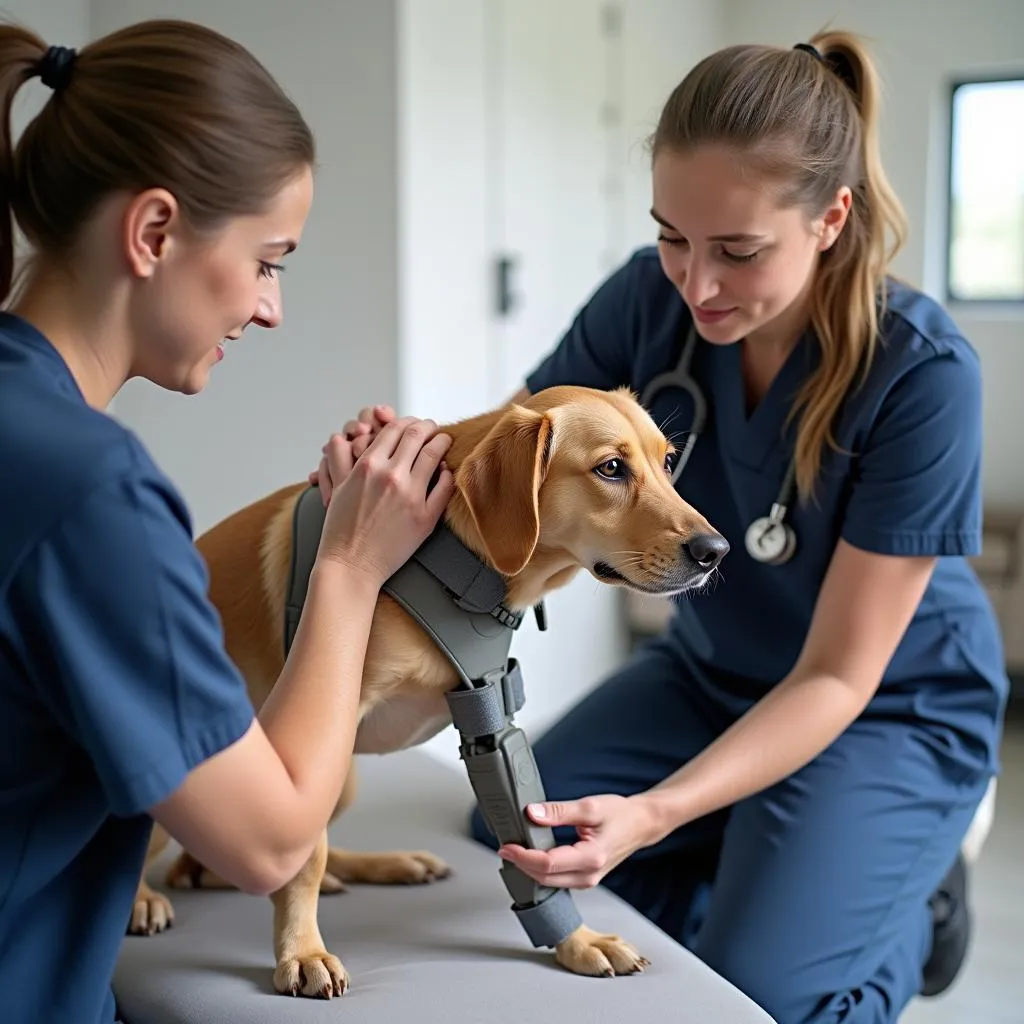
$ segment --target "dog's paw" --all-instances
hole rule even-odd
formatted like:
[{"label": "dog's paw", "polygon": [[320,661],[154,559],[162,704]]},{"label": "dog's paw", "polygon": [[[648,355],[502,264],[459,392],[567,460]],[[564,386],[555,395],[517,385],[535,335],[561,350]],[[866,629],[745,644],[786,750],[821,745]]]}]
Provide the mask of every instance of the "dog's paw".
[{"label": "dog's paw", "polygon": [[651,964],[633,946],[618,935],[599,933],[583,925],[555,948],[555,961],[573,973],[589,976],[606,977],[639,973]]},{"label": "dog's paw", "polygon": [[452,870],[444,861],[427,851],[404,851],[373,853],[360,853],[344,850],[332,849],[328,851],[327,870],[343,882],[348,883],[381,884],[424,884],[448,877]]},{"label": "dog's paw", "polygon": [[128,927],[128,934],[150,936],[165,930],[173,925],[174,917],[173,906],[168,898],[144,883],[138,888]]},{"label": "dog's paw", "polygon": [[288,958],[281,961],[275,970],[273,980],[275,989],[279,994],[327,999],[343,995],[350,986],[350,978],[341,960],[324,950],[312,954]]}]

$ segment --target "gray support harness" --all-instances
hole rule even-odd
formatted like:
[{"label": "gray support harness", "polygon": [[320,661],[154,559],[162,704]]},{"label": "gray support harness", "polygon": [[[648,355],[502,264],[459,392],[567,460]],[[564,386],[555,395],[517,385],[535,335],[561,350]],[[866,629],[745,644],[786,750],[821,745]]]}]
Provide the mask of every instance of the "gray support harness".
[{"label": "gray support harness", "polygon": [[[535,849],[551,849],[555,844],[552,828],[533,825],[525,815],[525,805],[546,799],[529,740],[512,721],[525,699],[519,664],[509,654],[512,636],[524,617],[505,608],[505,579],[476,556],[443,523],[382,588],[419,623],[453,664],[461,682],[445,696],[460,737],[460,752],[486,824],[501,844],[512,843]],[[511,908],[534,946],[555,947],[582,923],[569,890],[542,886],[511,863],[504,861],[499,873],[513,901]],[[285,611],[284,646],[286,657],[297,629],[326,514],[318,489],[310,488],[297,500],[293,523],[293,545]],[[546,629],[542,604],[534,608],[539,629]]]}]

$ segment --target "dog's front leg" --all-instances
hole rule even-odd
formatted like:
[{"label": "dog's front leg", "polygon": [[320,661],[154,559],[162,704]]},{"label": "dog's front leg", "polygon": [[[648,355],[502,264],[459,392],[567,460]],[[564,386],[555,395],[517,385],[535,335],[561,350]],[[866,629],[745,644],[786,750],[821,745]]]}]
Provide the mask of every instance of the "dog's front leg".
[{"label": "dog's front leg", "polygon": [[[499,676],[493,673],[471,689],[456,689],[446,695],[455,725],[460,734],[460,753],[486,824],[500,844],[511,842],[531,848],[550,849],[556,843],[551,828],[537,826],[526,817],[525,806],[546,801],[545,790],[526,734],[512,722],[514,713],[521,704],[521,680],[517,663],[510,658],[510,668]],[[513,901],[513,910],[534,946],[554,947],[556,962],[573,973],[592,976],[634,975],[651,964],[621,936],[597,932],[584,924],[575,907],[570,891],[541,885],[508,860],[500,868],[501,877]]]},{"label": "dog's front leg", "polygon": [[317,921],[318,899],[327,858],[328,844],[326,830],[321,836],[312,854],[295,878],[271,896],[274,907],[273,933],[275,958],[274,987],[279,993],[329,999],[343,994],[350,985],[349,975],[340,960],[326,950]]},{"label": "dog's front leg", "polygon": [[154,823],[145,859],[143,875],[139,880],[136,895],[127,930],[129,934],[150,936],[163,931],[171,926],[174,921],[173,907],[169,899],[163,894],[153,889],[144,878],[145,871],[167,846],[170,836],[159,824]]}]

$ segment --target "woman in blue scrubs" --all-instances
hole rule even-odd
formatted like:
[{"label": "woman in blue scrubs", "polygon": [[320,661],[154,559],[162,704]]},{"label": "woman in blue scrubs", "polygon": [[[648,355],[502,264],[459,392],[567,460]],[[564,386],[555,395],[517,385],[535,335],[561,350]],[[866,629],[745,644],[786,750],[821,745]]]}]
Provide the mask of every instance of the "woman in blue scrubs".
[{"label": "woman in blue scrubs", "polygon": [[[833,31],[792,49],[740,45],[700,61],[668,99],[652,141],[656,247],[639,251],[598,287],[554,350],[528,377],[524,394],[558,384],[634,388],[687,456],[677,488],[732,544],[708,593],[681,599],[666,633],[645,646],[534,744],[549,803],[531,813],[554,827],[561,845],[550,851],[501,850],[541,883],[565,888],[606,884],[786,1024],[895,1022],[913,996],[946,988],[962,963],[969,927],[961,845],[995,772],[1007,684],[996,619],[966,559],[981,546],[981,372],[977,356],[942,307],[885,272],[905,225],[877,152],[877,76],[858,40]],[[693,393],[671,380],[683,358],[707,411],[701,424]],[[472,831],[483,843],[495,842],[476,812]],[[363,419],[378,425],[392,414],[367,412]]]},{"label": "woman in blue scrubs", "polygon": [[[429,498],[426,489],[450,441],[427,420],[392,423],[374,439],[375,454],[333,494],[302,620],[282,675],[257,716],[237,668],[228,657],[186,504],[137,438],[105,411],[126,379],[137,376],[175,393],[196,394],[251,322],[270,329],[282,322],[278,263],[298,243],[312,199],[313,138],[300,113],[248,51],[206,28],[179,21],[127,26],[76,51],[46,44],[22,27],[0,25],[0,150],[4,208],[0,217],[0,607],[0,990],[5,1024],[112,1024],[117,1013],[111,982],[155,820],[212,868],[248,892],[274,893],[308,860],[340,795],[353,752],[362,663],[378,589],[435,526],[453,485],[446,469]],[[53,92],[13,146],[9,116],[18,86],[37,75]],[[33,247],[33,261],[12,295],[15,220]],[[352,470],[352,445],[338,437],[325,448],[335,474]],[[331,977],[306,970],[307,992],[345,985],[340,963]]]}]

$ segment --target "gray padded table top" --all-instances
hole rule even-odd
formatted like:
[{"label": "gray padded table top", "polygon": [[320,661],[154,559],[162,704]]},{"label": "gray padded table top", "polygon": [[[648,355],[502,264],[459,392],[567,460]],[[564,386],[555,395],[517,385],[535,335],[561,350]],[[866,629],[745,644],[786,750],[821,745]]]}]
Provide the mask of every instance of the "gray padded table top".
[{"label": "gray padded table top", "polygon": [[[125,1024],[393,1024],[452,1024],[456,1022],[499,1024],[598,1022],[774,1024],[764,1011],[602,887],[573,894],[587,925],[622,935],[653,963],[642,975],[612,978],[575,977],[555,964],[551,951],[533,949],[511,911],[495,854],[466,836],[466,818],[472,792],[459,762],[450,767],[415,749],[384,757],[359,757],[360,793],[355,806],[331,828],[331,844],[357,850],[427,849],[446,860],[454,871],[450,878],[422,886],[352,886],[344,893],[320,897],[319,924],[327,946],[347,966],[353,985],[343,997],[328,1001],[286,997],[273,992],[272,907],[269,900],[232,891],[170,891],[177,918],[173,929],[152,937],[126,936],[115,978],[115,989]],[[164,870],[179,849],[174,843],[149,874],[150,883],[164,892]]]}]

